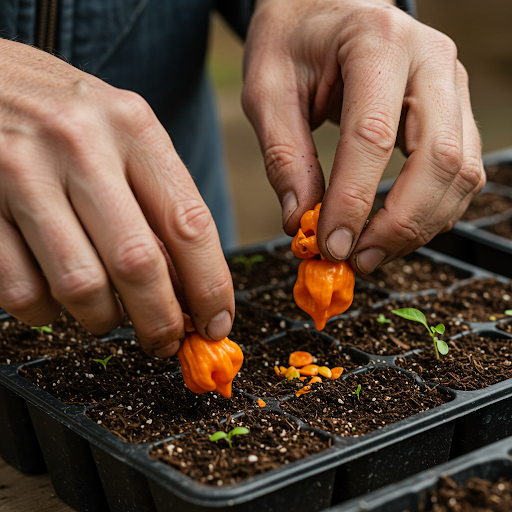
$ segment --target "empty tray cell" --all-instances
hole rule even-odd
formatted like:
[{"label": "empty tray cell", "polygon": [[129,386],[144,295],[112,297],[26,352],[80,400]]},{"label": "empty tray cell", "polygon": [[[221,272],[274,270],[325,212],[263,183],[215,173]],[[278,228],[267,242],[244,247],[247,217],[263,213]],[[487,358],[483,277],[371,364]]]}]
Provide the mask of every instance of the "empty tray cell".
[{"label": "empty tray cell", "polygon": [[297,379],[289,380],[277,374],[274,367],[290,367],[289,358],[291,353],[295,351],[307,351],[313,356],[315,364],[331,368],[343,367],[345,372],[356,368],[368,362],[368,358],[362,358],[358,360],[357,355],[343,348],[334,340],[315,331],[303,330],[295,330],[277,336],[271,340],[245,351],[244,363],[233,385],[238,388],[255,396],[261,397],[290,395],[298,391],[305,383]]},{"label": "empty tray cell", "polygon": [[233,280],[235,291],[241,291],[277,283],[297,274],[297,270],[301,260],[295,257],[290,248],[290,244],[276,248],[271,254],[263,246],[261,249],[228,257],[228,265],[230,269]]},{"label": "empty tray cell", "polygon": [[253,307],[242,304],[237,304],[233,326],[230,334],[229,339],[245,347],[252,345],[281,332],[287,328],[287,322],[282,319],[278,319],[271,315],[261,311]]},{"label": "empty tray cell", "polygon": [[490,192],[483,193],[475,197],[460,220],[470,222],[481,218],[488,217],[493,215],[500,214],[512,209],[512,199],[501,194]]},{"label": "empty tray cell", "polygon": [[454,267],[446,263],[438,263],[426,256],[416,253],[401,258],[398,258],[369,275],[360,275],[359,277],[364,280],[383,290],[404,293],[416,292],[433,289],[440,290],[472,275],[467,272]]},{"label": "empty tray cell", "polygon": [[437,297],[433,298],[432,307],[445,314],[469,322],[490,322],[502,319],[507,317],[505,311],[512,308],[512,284],[509,282],[504,283],[492,278],[490,279],[482,279],[473,281],[456,288],[452,293],[439,293]]},{"label": "empty tray cell", "polygon": [[396,364],[419,375],[423,380],[451,388],[451,389],[467,391],[481,389],[508,379],[512,377],[512,338],[493,332],[484,332],[464,335],[455,339],[448,341],[449,353],[437,359],[432,346],[425,348],[424,352],[397,359]]},{"label": "empty tray cell", "polygon": [[483,229],[490,232],[500,236],[509,240],[512,240],[512,219],[505,219],[500,222],[484,227]]}]

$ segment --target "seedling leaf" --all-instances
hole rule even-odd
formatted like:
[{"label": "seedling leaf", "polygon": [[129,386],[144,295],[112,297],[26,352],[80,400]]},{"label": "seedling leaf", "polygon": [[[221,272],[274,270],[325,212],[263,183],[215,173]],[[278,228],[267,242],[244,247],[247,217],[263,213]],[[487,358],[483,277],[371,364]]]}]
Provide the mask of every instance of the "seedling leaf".
[{"label": "seedling leaf", "polygon": [[102,365],[105,371],[106,371],[107,364],[112,357],[112,355],[109,355],[107,358],[103,359],[94,359],[92,360]]},{"label": "seedling leaf", "polygon": [[54,331],[48,326],[43,326],[41,327],[31,327],[32,330],[35,330],[39,332],[39,333],[43,332],[47,333],[51,333]]},{"label": "seedling leaf", "polygon": [[427,324],[425,315],[420,311],[414,308],[403,308],[396,310],[392,310],[392,314],[393,313],[403,318],[421,323],[428,329],[429,329]]},{"label": "seedling leaf", "polygon": [[358,384],[358,385],[355,391],[352,392],[353,395],[354,393],[357,397],[358,401],[360,400],[360,394],[361,388],[361,384]]},{"label": "seedling leaf", "polygon": [[254,264],[260,262],[264,261],[264,255],[254,255],[248,257],[244,255],[241,255],[234,258],[233,259],[234,262],[243,264],[247,275],[250,275]]},{"label": "seedling leaf", "polygon": [[235,435],[245,435],[249,433],[249,429],[248,429],[244,427],[236,427],[230,431],[228,435],[228,437],[231,437]]},{"label": "seedling leaf", "polygon": [[503,313],[508,316],[512,316],[512,309],[508,309],[510,310],[507,310]]},{"label": "seedling leaf", "polygon": [[439,324],[434,328],[435,332],[436,332],[442,335],[445,331],[445,326],[443,324]]},{"label": "seedling leaf", "polygon": [[442,340],[435,338],[435,342],[438,350],[440,354],[445,355],[449,352],[449,348],[447,344]]},{"label": "seedling leaf", "polygon": [[386,318],[384,314],[380,313],[377,318],[377,322],[378,322],[381,324],[391,323],[391,320]]},{"label": "seedling leaf", "polygon": [[228,436],[225,432],[219,431],[217,432],[216,432],[208,439],[212,442],[215,442],[219,440],[224,438],[228,438]]}]

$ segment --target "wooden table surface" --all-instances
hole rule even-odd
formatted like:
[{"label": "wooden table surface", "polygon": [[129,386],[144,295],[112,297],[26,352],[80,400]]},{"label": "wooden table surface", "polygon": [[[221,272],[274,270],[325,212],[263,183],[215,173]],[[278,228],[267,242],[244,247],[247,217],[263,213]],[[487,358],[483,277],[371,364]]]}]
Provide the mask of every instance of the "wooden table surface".
[{"label": "wooden table surface", "polygon": [[65,504],[56,496],[48,474],[38,475],[26,475],[16,470],[0,459],[0,512],[74,512],[74,509]]}]

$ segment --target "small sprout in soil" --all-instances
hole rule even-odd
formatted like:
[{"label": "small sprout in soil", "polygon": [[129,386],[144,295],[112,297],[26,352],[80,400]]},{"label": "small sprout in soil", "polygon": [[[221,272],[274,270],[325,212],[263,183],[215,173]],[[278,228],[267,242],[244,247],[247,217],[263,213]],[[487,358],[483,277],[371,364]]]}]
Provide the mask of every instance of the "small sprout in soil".
[{"label": "small sprout in soil", "polygon": [[92,360],[102,365],[105,371],[106,371],[107,367],[107,364],[112,357],[112,355],[110,355],[104,359],[94,359]]},{"label": "small sprout in soil", "polygon": [[244,265],[246,274],[249,275],[251,274],[253,265],[256,263],[264,261],[264,255],[255,255],[248,257],[244,255],[240,255],[232,259],[236,263],[240,263]]},{"label": "small sprout in soil", "polygon": [[232,448],[231,437],[237,435],[245,435],[249,433],[249,429],[242,427],[236,427],[227,433],[220,431],[215,432],[209,439],[211,442],[215,442],[221,439],[225,439],[228,443],[230,448]]},{"label": "small sprout in soil", "polygon": [[53,331],[51,327],[45,326],[41,326],[43,327],[31,327],[31,329],[37,331],[39,334],[43,332],[48,333],[52,333]]},{"label": "small sprout in soil", "polygon": [[353,395],[354,393],[357,397],[358,401],[360,400],[360,394],[361,388],[361,384],[358,384],[358,385],[355,391],[352,392]]},{"label": "small sprout in soil", "polygon": [[507,310],[503,313],[508,316],[512,316],[512,309],[508,309],[510,310]]},{"label": "small sprout in soil", "polygon": [[380,313],[377,318],[377,322],[378,322],[381,324],[391,323],[391,319],[387,319],[384,314]]},{"label": "small sprout in soil", "polygon": [[497,320],[497,317],[494,315],[492,315],[488,318],[490,319],[488,320],[493,322]]},{"label": "small sprout in soil", "polygon": [[420,311],[414,308],[403,308],[391,311],[396,315],[406,319],[418,322],[425,326],[429,333],[432,339],[437,359],[439,359],[439,353],[445,355],[449,352],[449,347],[444,341],[437,338],[436,334],[443,334],[445,331],[445,327],[442,323],[435,326],[428,326],[425,315]]},{"label": "small sprout in soil", "polygon": [[356,431],[356,427],[352,427],[352,432]]}]

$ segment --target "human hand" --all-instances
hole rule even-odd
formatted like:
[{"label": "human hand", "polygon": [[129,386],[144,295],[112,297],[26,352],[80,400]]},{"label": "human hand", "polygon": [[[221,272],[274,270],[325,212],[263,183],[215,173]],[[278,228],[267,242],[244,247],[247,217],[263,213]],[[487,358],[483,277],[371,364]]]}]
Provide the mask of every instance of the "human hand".
[{"label": "human hand", "polygon": [[[388,261],[417,249],[442,231],[450,229],[485,183],[479,134],[472,116],[466,71],[457,59],[456,47],[448,37],[420,23],[385,0],[258,0],[247,38],[244,72],[243,106],[257,133],[263,153],[268,176],[282,204],[284,230],[292,236],[297,232],[302,214],[319,202],[323,202],[318,228],[318,245],[323,255],[332,261],[349,259],[352,266],[360,272],[369,273]],[[340,124],[340,135],[329,185],[324,198],[324,182],[311,131],[328,119]],[[372,206],[378,184],[391,155],[396,141],[408,158],[381,210],[365,225]]]},{"label": "human hand", "polygon": [[196,329],[207,339],[221,340],[229,334],[234,313],[234,299],[232,282],[211,214],[200,196],[189,173],[177,155],[167,133],[145,101],[135,93],[117,89],[45,53],[22,44],[1,39],[0,119],[0,306],[22,321],[33,326],[47,325],[59,315],[62,305],[89,331],[101,335],[120,324],[124,308],[129,314],[144,349],[150,355],[167,357],[176,353],[184,333],[182,310],[174,292],[168,266],[154,234],[162,241],[176,270]]}]

